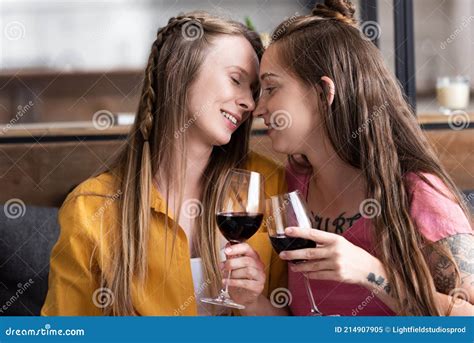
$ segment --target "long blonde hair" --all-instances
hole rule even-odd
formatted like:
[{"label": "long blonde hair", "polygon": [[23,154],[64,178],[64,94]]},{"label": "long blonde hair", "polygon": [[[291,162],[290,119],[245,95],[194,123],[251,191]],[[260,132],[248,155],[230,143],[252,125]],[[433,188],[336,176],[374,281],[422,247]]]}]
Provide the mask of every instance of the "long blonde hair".
[{"label": "long blonde hair", "polygon": [[[260,60],[263,50],[259,36],[240,23],[216,17],[204,12],[193,12],[171,18],[166,26],[160,28],[153,43],[145,73],[144,82],[136,118],[124,148],[112,169],[118,174],[122,195],[120,199],[120,224],[113,245],[113,259],[104,282],[110,288],[116,300],[104,310],[107,315],[136,315],[130,296],[132,281],[136,277],[142,286],[146,279],[148,261],[147,250],[150,231],[152,178],[156,175],[163,175],[167,185],[173,185],[176,214],[173,226],[175,236],[183,195],[182,182],[185,178],[186,164],[186,134],[180,134],[190,120],[189,113],[183,113],[188,106],[188,92],[199,71],[207,50],[218,35],[242,35],[249,41]],[[217,292],[221,279],[218,254],[219,247],[214,215],[215,211],[217,190],[221,185],[226,171],[234,167],[242,167],[246,160],[251,123],[251,115],[233,134],[229,144],[213,148],[202,178],[202,215],[196,219],[197,235],[197,250],[203,262],[205,279],[209,282],[211,292]],[[170,187],[166,187],[167,213]],[[169,222],[167,216],[164,224],[168,227]],[[181,171],[175,174],[170,171]]]},{"label": "long blonde hair", "polygon": [[[426,244],[410,214],[411,194],[406,175],[412,172],[434,187],[422,173],[428,173],[436,176],[445,184],[451,194],[446,194],[459,204],[469,219],[470,215],[454,183],[442,166],[429,145],[401,91],[399,84],[385,65],[380,51],[359,30],[353,17],[355,9],[350,1],[327,0],[324,4],[317,4],[311,15],[293,17],[280,24],[274,31],[274,43],[281,63],[310,88],[321,94],[318,102],[324,130],[340,159],[349,165],[362,170],[368,188],[366,196],[377,201],[381,208],[380,215],[372,219],[374,230],[374,242],[380,242],[377,254],[387,269],[388,278],[391,285],[391,294],[398,304],[398,313],[402,315],[444,315],[437,306],[433,292],[435,285],[427,262],[420,248]],[[330,92],[325,83],[321,81],[321,76],[327,76],[334,81],[337,91],[330,107],[325,100]],[[289,156],[290,161],[295,167],[312,168],[306,156]],[[439,247],[440,252],[456,266],[452,255],[449,250]]]}]

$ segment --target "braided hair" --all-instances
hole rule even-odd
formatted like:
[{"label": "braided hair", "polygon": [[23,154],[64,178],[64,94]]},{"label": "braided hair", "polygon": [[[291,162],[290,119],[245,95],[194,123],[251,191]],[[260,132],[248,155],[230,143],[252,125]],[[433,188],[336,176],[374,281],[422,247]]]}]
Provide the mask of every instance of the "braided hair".
[{"label": "braided hair", "polygon": [[[177,130],[186,125],[188,90],[197,74],[208,49],[219,35],[240,35],[247,39],[260,60],[263,53],[263,47],[258,35],[242,24],[210,15],[205,12],[192,12],[171,18],[165,26],[159,29],[152,45],[145,72],[136,118],[124,147],[110,171],[116,174],[122,194],[119,204],[118,225],[111,244],[112,260],[100,282],[112,290],[115,300],[112,304],[104,309],[105,314],[116,315],[137,315],[132,303],[131,290],[132,280],[138,280],[141,286],[145,288],[148,265],[148,242],[151,218],[151,192],[154,177],[158,175],[177,192],[175,211],[179,215],[183,194],[181,184],[185,177],[186,135],[176,135]],[[245,163],[251,124],[251,115],[233,134],[225,149],[213,149],[206,169],[202,187],[204,191],[202,202],[203,213],[198,219],[198,248],[203,262],[205,279],[210,280],[210,291],[217,291],[221,278],[219,267],[217,232],[213,216],[216,203],[215,195],[225,173],[229,168],[238,167]],[[174,236],[171,254],[172,259],[178,221],[176,215],[172,223]],[[170,187],[166,187],[166,211],[167,213]],[[169,225],[168,216],[165,216],[165,228]],[[170,313],[173,309],[162,309],[164,313]],[[170,256],[165,251],[163,256]]]}]

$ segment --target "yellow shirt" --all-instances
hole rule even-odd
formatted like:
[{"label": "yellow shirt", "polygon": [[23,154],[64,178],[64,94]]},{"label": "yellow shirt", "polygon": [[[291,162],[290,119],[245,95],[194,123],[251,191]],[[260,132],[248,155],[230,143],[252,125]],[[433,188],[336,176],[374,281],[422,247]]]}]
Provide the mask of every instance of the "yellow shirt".
[{"label": "yellow shirt", "polygon": [[[113,227],[118,225],[119,215],[116,199],[121,195],[111,173],[105,173],[81,183],[66,199],[59,212],[60,236],[52,251],[51,256],[48,293],[40,315],[102,315],[102,304],[113,301],[113,296],[108,289],[100,289],[101,272],[110,260],[110,252],[107,248]],[[167,240],[167,247],[171,247],[173,242],[173,229],[169,221],[165,231],[166,204],[157,190],[153,187],[151,197],[152,216],[148,252],[148,277],[143,290],[134,282],[131,288],[132,303],[138,314],[146,316],[197,315],[197,307],[190,263],[190,256],[186,233],[181,229],[177,229],[175,249],[171,260],[171,248],[164,249]],[[248,242],[258,253],[266,266],[266,282],[263,294],[268,298],[272,290],[279,287],[286,287],[287,277],[286,263],[280,260],[272,248],[263,224],[259,231]],[[260,173],[264,176],[266,196],[270,196],[286,192],[286,186],[284,170],[271,161],[251,151],[246,168]]]}]

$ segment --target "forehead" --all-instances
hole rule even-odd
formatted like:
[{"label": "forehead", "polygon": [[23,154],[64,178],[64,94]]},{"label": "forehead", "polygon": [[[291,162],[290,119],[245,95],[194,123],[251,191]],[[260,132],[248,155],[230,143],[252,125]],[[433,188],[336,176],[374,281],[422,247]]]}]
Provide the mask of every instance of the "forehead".
[{"label": "forehead", "polygon": [[224,67],[233,66],[239,66],[244,69],[254,77],[256,77],[259,65],[258,58],[250,42],[244,37],[240,35],[219,35],[214,39],[207,57],[207,62],[213,66],[220,66]]},{"label": "forehead", "polygon": [[268,46],[263,55],[262,60],[260,67],[260,77],[268,73],[273,74],[277,74],[280,76],[284,76],[286,73],[283,67],[278,58],[278,53],[277,48],[275,44]]}]

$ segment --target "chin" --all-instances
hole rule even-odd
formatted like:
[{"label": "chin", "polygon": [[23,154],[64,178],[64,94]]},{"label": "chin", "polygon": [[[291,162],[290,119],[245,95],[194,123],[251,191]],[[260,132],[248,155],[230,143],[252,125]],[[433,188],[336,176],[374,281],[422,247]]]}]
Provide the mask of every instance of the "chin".
[{"label": "chin", "polygon": [[272,142],[272,147],[275,152],[285,154],[290,154],[289,148],[287,144],[283,142],[273,141]]},{"label": "chin", "polygon": [[274,137],[271,137],[272,144],[272,148],[275,152],[285,154],[289,154],[289,148],[288,143],[284,141],[281,137],[277,137],[273,136]]},{"label": "chin", "polygon": [[227,144],[230,142],[231,138],[232,135],[229,133],[219,132],[221,133],[214,133],[213,138],[214,136],[214,141],[213,145],[218,146],[222,146]]}]

